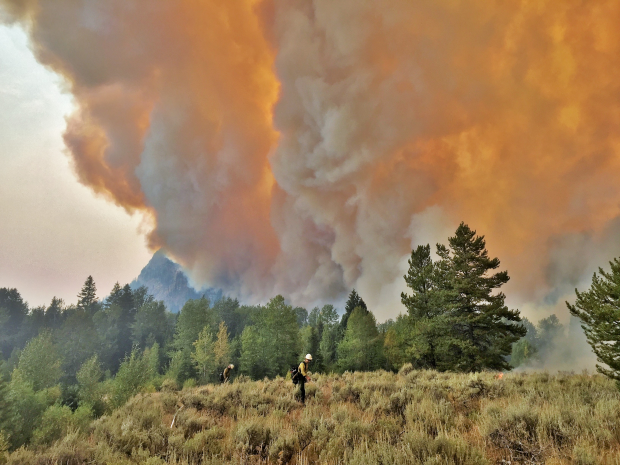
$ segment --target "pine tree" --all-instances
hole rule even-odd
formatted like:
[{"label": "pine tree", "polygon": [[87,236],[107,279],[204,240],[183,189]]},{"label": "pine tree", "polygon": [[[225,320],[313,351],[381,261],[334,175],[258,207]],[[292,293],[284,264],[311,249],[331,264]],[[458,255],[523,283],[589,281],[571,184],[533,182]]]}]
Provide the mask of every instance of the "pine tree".
[{"label": "pine tree", "polygon": [[21,334],[22,325],[28,314],[28,307],[17,290],[18,289],[0,288],[0,349],[4,357],[8,358],[15,348],[21,348],[25,342]]},{"label": "pine tree", "polygon": [[620,389],[620,259],[616,258],[610,263],[611,271],[607,272],[599,267],[599,275],[594,273],[590,289],[581,293],[575,289],[577,298],[574,305],[565,303],[572,315],[580,318],[586,338],[598,360],[598,361],[608,366],[597,365],[597,371],[615,380]]},{"label": "pine tree", "polygon": [[[408,321],[400,321],[399,326],[392,331],[389,338],[390,344],[399,344],[408,353],[406,357],[415,367],[437,369],[440,364],[439,355],[441,342],[445,335],[447,330],[443,316],[445,309],[442,305],[441,296],[441,268],[435,265],[431,258],[429,245],[421,245],[412,251],[408,272],[404,277],[406,283],[412,292],[411,296],[402,292],[401,300],[407,309],[408,315]],[[401,360],[392,353],[392,357],[396,360]],[[403,329],[409,327],[409,332]]]},{"label": "pine tree", "polygon": [[84,284],[78,296],[78,300],[77,307],[86,311],[91,314],[96,310],[97,297],[96,296],[96,286],[92,276],[89,275]]},{"label": "pine tree", "polygon": [[45,314],[45,325],[49,328],[55,329],[61,326],[62,319],[62,311],[64,304],[63,300],[54,296],[51,301],[50,306],[46,309]]},{"label": "pine tree", "polygon": [[438,245],[438,254],[441,258],[439,284],[442,288],[441,300],[448,317],[451,330],[450,338],[447,342],[453,359],[446,368],[462,371],[480,371],[486,368],[491,369],[506,370],[511,368],[505,358],[511,353],[512,344],[527,333],[525,328],[517,323],[521,321],[518,310],[509,310],[504,304],[505,296],[502,292],[492,293],[508,282],[509,277],[506,271],[490,274],[489,272],[498,268],[500,263],[498,258],[489,259],[484,236],[479,236],[465,224],[461,223],[454,236],[449,238],[449,249]]},{"label": "pine tree", "polygon": [[320,342],[320,337],[317,328],[309,325],[305,325],[300,332],[301,340],[301,356],[309,353],[313,356],[312,369],[313,372],[320,372],[324,370],[323,357],[319,350]]},{"label": "pine tree", "polygon": [[363,312],[368,312],[367,305],[359,295],[355,289],[353,289],[350,294],[348,299],[345,305],[345,312],[342,317],[341,323],[340,323],[342,334],[346,331],[348,320],[352,312],[357,308],[361,308]]},{"label": "pine tree", "polygon": [[413,291],[411,296],[401,292],[401,300],[407,309],[409,315],[416,319],[420,318],[433,316],[435,312],[435,308],[431,302],[432,295],[431,294],[435,287],[434,272],[434,268],[430,253],[430,245],[423,246],[421,245],[412,251],[411,256],[408,262],[409,266],[408,273],[404,277],[406,284]]},{"label": "pine tree", "polygon": [[140,347],[145,348],[157,343],[162,347],[172,334],[172,328],[168,320],[166,313],[166,308],[163,301],[148,301],[138,309],[134,321],[131,325],[132,335],[132,342]]}]

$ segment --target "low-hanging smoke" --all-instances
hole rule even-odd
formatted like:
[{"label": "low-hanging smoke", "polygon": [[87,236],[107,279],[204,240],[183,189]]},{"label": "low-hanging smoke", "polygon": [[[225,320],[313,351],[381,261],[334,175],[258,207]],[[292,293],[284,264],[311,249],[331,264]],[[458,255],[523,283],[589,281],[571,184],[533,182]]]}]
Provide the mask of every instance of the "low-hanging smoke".
[{"label": "low-hanging smoke", "polygon": [[[336,298],[355,286],[370,305],[398,302],[404,262],[414,243],[441,240],[462,220],[487,237],[487,246],[512,276],[511,290],[527,302],[549,294],[562,272],[562,250],[571,237],[588,237],[589,250],[606,241],[606,233],[620,214],[620,45],[620,3],[616,0],[589,2],[461,0],[312,0],[161,1],[0,0],[8,20],[21,21],[30,32],[37,59],[64,76],[78,108],[68,122],[65,139],[81,181],[129,210],[147,210],[156,221],[149,240],[191,270],[195,280],[219,286],[242,297],[262,299],[280,291],[297,303]],[[400,307],[380,310],[380,318],[397,314]],[[588,257],[576,255],[574,261],[589,264]]]}]

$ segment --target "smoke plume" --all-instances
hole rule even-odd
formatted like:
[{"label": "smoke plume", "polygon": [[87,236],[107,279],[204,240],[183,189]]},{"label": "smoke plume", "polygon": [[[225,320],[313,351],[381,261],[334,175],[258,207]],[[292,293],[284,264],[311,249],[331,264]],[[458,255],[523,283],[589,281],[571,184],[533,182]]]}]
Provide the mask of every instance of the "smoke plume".
[{"label": "smoke plume", "polygon": [[78,108],[68,121],[65,139],[80,181],[131,211],[147,211],[156,222],[148,240],[189,269],[195,281],[211,283],[245,298],[263,299],[279,291],[299,304],[337,298],[353,286],[383,318],[400,312],[398,291],[411,247],[423,241],[443,241],[462,219],[485,237],[491,255],[499,257],[512,278],[510,290],[519,302],[540,301],[557,291],[562,275],[576,282],[591,272],[588,253],[605,247],[607,234],[620,217],[620,79],[620,3],[615,0],[588,2],[461,0],[386,0],[379,2],[351,0],[126,1],[59,0],[54,2],[1,0],[7,21],[20,21],[29,31],[38,60],[64,76]]}]

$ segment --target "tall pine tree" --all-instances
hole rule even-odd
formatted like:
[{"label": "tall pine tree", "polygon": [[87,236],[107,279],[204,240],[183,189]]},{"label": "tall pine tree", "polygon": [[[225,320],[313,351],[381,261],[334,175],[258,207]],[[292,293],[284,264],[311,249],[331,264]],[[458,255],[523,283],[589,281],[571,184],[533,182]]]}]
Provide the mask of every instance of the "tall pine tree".
[{"label": "tall pine tree", "polygon": [[[430,257],[430,245],[420,246],[412,251],[408,272],[404,277],[406,284],[411,289],[412,295],[401,293],[401,300],[407,309],[408,318],[400,320],[388,339],[393,344],[397,342],[405,347],[406,357],[415,367],[436,369],[441,365],[440,356],[440,345],[442,337],[446,334],[445,318],[443,314],[445,309],[442,305],[441,298],[441,289],[440,268],[435,265]],[[408,332],[403,327],[409,328]]]},{"label": "tall pine tree", "polygon": [[597,364],[597,370],[607,376],[615,380],[620,389],[620,259],[617,258],[610,262],[611,272],[607,272],[599,267],[599,275],[594,273],[590,289],[582,293],[575,290],[577,298],[574,305],[566,303],[571,314],[580,318],[588,342],[596,355],[598,360],[608,366],[606,367]]},{"label": "tall pine tree", "polygon": [[84,310],[88,313],[92,315],[97,309],[96,285],[91,275],[89,275],[84,284],[78,296],[78,300],[77,307]]},{"label": "tall pine tree", "polygon": [[438,255],[442,258],[439,266],[442,271],[439,285],[443,288],[442,298],[444,310],[448,312],[451,328],[450,338],[447,342],[452,360],[446,368],[462,371],[480,371],[486,369],[508,370],[510,366],[506,359],[511,352],[511,345],[527,333],[522,325],[518,310],[510,310],[504,305],[505,295],[501,292],[493,293],[508,281],[509,277],[506,271],[490,273],[499,267],[500,262],[498,258],[489,258],[484,236],[477,236],[475,231],[465,224],[461,223],[454,236],[449,238],[449,249],[438,245]]}]

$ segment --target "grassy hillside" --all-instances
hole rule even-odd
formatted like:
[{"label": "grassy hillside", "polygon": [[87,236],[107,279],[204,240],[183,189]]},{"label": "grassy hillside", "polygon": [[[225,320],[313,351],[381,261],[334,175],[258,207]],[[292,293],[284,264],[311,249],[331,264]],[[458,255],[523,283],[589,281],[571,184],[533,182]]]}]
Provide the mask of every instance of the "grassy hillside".
[{"label": "grassy hillside", "polygon": [[68,431],[60,441],[45,449],[21,449],[8,456],[9,464],[210,464],[231,463],[422,464],[546,463],[551,464],[620,464],[620,393],[612,382],[598,375],[550,374],[508,374],[497,380],[493,374],[449,374],[413,370],[406,366],[397,374],[379,372],[321,376],[306,386],[308,397],[305,408],[295,401],[292,382],[282,379],[253,382],[240,378],[231,384],[221,386],[211,385],[177,392],[169,390],[139,395],[111,414],[93,422],[86,432]]}]

